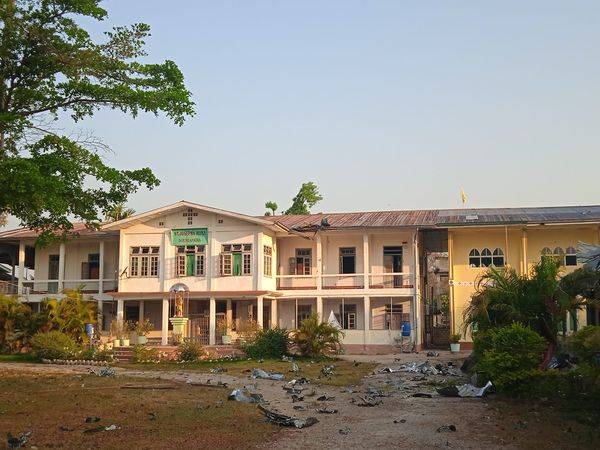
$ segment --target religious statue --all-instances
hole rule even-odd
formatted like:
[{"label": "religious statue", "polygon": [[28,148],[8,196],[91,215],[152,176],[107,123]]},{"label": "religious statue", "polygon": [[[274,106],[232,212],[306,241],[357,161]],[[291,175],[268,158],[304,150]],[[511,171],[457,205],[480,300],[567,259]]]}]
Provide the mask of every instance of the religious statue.
[{"label": "religious statue", "polygon": [[179,318],[184,317],[184,309],[183,292],[178,292],[176,293],[175,302],[175,317]]}]

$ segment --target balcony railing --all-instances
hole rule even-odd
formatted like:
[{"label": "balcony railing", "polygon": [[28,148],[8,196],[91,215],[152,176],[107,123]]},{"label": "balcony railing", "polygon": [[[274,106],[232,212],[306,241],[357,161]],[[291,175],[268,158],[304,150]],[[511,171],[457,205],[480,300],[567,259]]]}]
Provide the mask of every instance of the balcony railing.
[{"label": "balcony railing", "polygon": [[375,289],[379,288],[382,289],[405,288],[414,288],[413,278],[411,274],[400,272],[392,273],[370,274],[369,278],[370,288]]},{"label": "balcony railing", "polygon": [[[414,282],[412,274],[398,272],[396,273],[385,273],[369,274],[369,288],[374,289],[410,289],[414,288]],[[360,273],[354,274],[321,274],[321,285],[323,290],[342,289],[364,289],[364,274]],[[277,289],[284,290],[317,290],[318,284],[318,275],[289,275],[277,275]]]},{"label": "balcony railing", "polygon": [[0,281],[0,294],[7,295],[11,295],[16,294],[18,290],[18,286],[16,282],[2,281]]},{"label": "balcony railing", "polygon": [[[100,280],[96,279],[83,279],[73,280],[67,279],[62,281],[62,289],[60,286],[60,281],[56,279],[49,280],[32,280],[23,282],[23,294],[58,294],[62,290],[79,290],[83,293],[98,293],[99,291]],[[103,292],[115,291],[117,288],[117,279],[103,279]]]}]

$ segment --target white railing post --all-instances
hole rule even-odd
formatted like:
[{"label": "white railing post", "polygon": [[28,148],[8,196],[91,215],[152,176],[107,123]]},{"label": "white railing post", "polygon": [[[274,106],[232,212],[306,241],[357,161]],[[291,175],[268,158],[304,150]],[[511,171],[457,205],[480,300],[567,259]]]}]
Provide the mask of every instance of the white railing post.
[{"label": "white railing post", "polygon": [[258,296],[257,299],[257,323],[259,328],[262,329],[264,324],[263,323],[264,304],[264,300],[263,296]]},{"label": "white railing post", "polygon": [[168,336],[169,314],[169,298],[165,297],[162,301],[162,315],[161,338],[161,344],[166,346],[168,343]]},{"label": "white railing post", "polygon": [[316,306],[318,319],[319,323],[322,323],[324,321],[323,314],[323,300],[321,296],[317,296],[319,297],[316,297]]},{"label": "white railing post", "polygon": [[211,297],[209,301],[209,345],[216,345],[216,298]]},{"label": "white railing post", "polygon": [[273,298],[271,300],[271,328],[275,328],[278,327],[278,310],[277,312],[278,303],[277,299]]}]

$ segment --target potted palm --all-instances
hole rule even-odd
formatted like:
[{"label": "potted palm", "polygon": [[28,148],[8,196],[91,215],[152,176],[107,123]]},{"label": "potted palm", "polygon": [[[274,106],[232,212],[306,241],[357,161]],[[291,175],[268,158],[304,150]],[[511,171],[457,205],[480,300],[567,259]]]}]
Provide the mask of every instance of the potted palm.
[{"label": "potted palm", "polygon": [[230,345],[232,341],[232,339],[230,335],[229,334],[229,329],[226,320],[221,320],[218,324],[218,332],[219,332],[221,336],[221,340],[224,345]]},{"label": "potted palm", "polygon": [[153,325],[151,321],[147,318],[140,321],[136,322],[134,330],[137,336],[137,345],[143,345],[147,344],[147,334],[153,330]]},{"label": "potted palm", "polygon": [[110,334],[113,339],[113,347],[118,347],[122,346],[123,332],[123,328],[122,324],[118,321],[116,320],[112,320],[110,326]]},{"label": "potted palm", "polygon": [[122,328],[122,332],[121,345],[124,347],[128,347],[130,344],[130,334],[133,328],[131,323],[129,322],[124,322]]},{"label": "potted palm", "polygon": [[460,334],[452,334],[450,338],[450,348],[452,353],[456,353],[460,352]]}]

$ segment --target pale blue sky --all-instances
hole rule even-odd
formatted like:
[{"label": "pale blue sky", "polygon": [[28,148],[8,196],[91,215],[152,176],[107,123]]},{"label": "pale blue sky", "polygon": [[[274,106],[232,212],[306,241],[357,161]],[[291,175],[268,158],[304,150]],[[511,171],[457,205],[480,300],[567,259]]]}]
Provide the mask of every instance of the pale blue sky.
[{"label": "pale blue sky", "polygon": [[120,168],[152,167],[163,184],[154,192],[142,191],[131,198],[130,206],[140,211],[183,199],[252,214],[263,214],[265,200],[275,200],[282,208],[287,207],[302,181],[315,181],[326,199],[312,211],[333,211],[459,207],[459,187],[464,186],[471,206],[522,206],[600,203],[598,181],[600,126],[600,1],[504,1],[500,2],[418,1],[220,1],[106,0],[110,16],[98,29],[141,21],[152,25],[152,38],[148,42],[149,60],[174,59],[183,70],[197,106],[197,115],[180,128],[163,119],[145,115],[133,120],[117,112],[104,112],[81,125],[92,130],[115,150],[109,161]]}]

